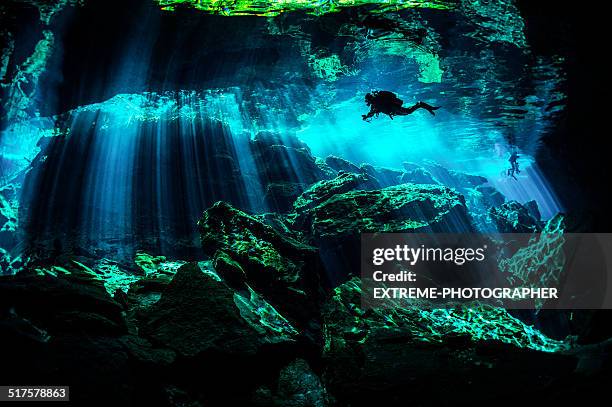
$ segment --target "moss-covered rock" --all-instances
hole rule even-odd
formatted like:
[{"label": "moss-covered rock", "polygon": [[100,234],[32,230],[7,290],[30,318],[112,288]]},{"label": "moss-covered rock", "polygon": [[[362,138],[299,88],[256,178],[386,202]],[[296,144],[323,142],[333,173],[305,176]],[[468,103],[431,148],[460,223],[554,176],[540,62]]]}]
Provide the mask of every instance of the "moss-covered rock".
[{"label": "moss-covered rock", "polygon": [[358,236],[360,233],[377,232],[415,232],[436,231],[457,232],[471,229],[470,220],[463,197],[452,190],[443,186],[403,184],[378,190],[366,191],[360,190],[337,194],[310,210],[312,236],[318,241],[335,240]]},{"label": "moss-covered rock", "polygon": [[318,247],[332,285],[341,282],[349,275],[355,274],[359,269],[359,256],[360,238],[362,233],[394,232],[463,232],[472,230],[471,219],[462,196],[453,190],[442,186],[428,185],[404,184],[381,189],[367,190],[373,186],[371,177],[365,174],[342,173],[333,180],[319,182],[299,197],[295,202],[294,226],[301,229],[314,245]]},{"label": "moss-covered rock", "polygon": [[224,264],[230,262],[244,271],[245,282],[266,296],[270,302],[290,318],[304,322],[309,320],[317,313],[320,287],[317,250],[287,234],[282,233],[253,216],[247,214],[223,202],[218,202],[206,211],[198,223],[204,251],[211,256],[216,264],[222,256]]},{"label": "moss-covered rock", "polygon": [[298,215],[302,215],[335,195],[345,193],[354,190],[372,190],[380,187],[377,181],[372,177],[366,174],[358,174],[346,172],[340,172],[335,179],[319,181],[313,185],[296,199],[293,205],[294,210]]},{"label": "moss-covered rock", "polygon": [[216,272],[231,286],[238,289],[244,289],[246,280],[246,275],[241,265],[226,253],[222,251],[218,251],[215,256],[213,265]]},{"label": "moss-covered rock", "polygon": [[[468,396],[473,400],[493,399],[497,393],[509,387],[535,390],[555,377],[570,373],[576,365],[575,358],[560,354],[571,346],[549,338],[512,316],[506,310],[490,307],[430,310],[415,306],[368,310],[361,307],[361,291],[359,279],[355,278],[335,289],[334,294],[323,308],[325,342],[324,353],[324,384],[342,405],[369,405],[376,400],[380,403],[398,403],[408,397],[414,403],[436,404],[443,401],[463,399]],[[402,395],[402,389],[417,389],[420,391]],[[490,374],[495,367],[495,376]],[[439,391],[441,385],[445,392]]]},{"label": "moss-covered rock", "polygon": [[263,386],[256,390],[253,399],[254,406],[269,407],[324,407],[329,405],[329,398],[327,392],[320,379],[311,369],[308,363],[302,359],[296,359],[280,370],[276,386],[273,391],[269,388]]},{"label": "moss-covered rock", "polygon": [[488,214],[490,218],[497,228],[502,233],[529,233],[541,231],[542,227],[541,223],[532,216],[528,208],[516,201],[508,201],[497,207],[490,208]]},{"label": "moss-covered rock", "polygon": [[214,353],[218,352],[230,354],[255,355],[263,345],[288,344],[295,340],[297,332],[286,319],[264,300],[251,290],[250,295],[244,295],[233,290],[215,273],[209,263],[190,263],[181,267],[156,304],[148,311],[141,329],[141,333],[155,342],[173,350],[186,357],[191,357],[206,353]]}]

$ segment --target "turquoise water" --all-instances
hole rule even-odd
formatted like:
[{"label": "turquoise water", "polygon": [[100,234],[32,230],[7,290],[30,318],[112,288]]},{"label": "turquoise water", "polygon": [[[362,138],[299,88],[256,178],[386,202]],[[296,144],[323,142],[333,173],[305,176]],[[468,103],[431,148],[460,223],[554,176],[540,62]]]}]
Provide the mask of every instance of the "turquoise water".
[{"label": "turquoise water", "polygon": [[[171,224],[184,224],[195,239],[194,226],[198,216],[214,200],[230,197],[257,213],[269,209],[262,204],[263,190],[248,140],[260,131],[275,131],[288,140],[295,135],[307,144],[316,157],[335,155],[354,162],[401,169],[404,162],[423,164],[437,163],[449,169],[483,176],[509,200],[537,201],[544,219],[564,210],[536,163],[543,136],[553,131],[565,102],[563,58],[532,55],[523,32],[522,21],[514,8],[472,7],[468,1],[451,17],[445,14],[407,13],[401,17],[389,15],[382,28],[364,26],[360,21],[328,27],[310,18],[268,20],[251,33],[248,44],[275,44],[280,55],[265,72],[252,72],[262,65],[230,67],[241,77],[223,79],[236,85],[219,87],[196,83],[187,89],[173,82],[148,84],[157,20],[146,20],[113,65],[117,67],[107,89],[144,89],[136,93],[124,93],[50,117],[33,116],[10,123],[0,135],[0,153],[3,160],[2,186],[13,184],[19,195],[4,207],[15,219],[22,204],[35,208],[40,191],[20,191],[25,180],[42,184],[45,199],[56,209],[39,208],[38,217],[69,219],[84,235],[88,245],[98,240],[120,239],[126,247],[144,222],[142,233],[159,240],[160,252],[165,252],[163,238]],[[435,117],[423,110],[391,120],[384,115],[365,123],[360,116],[368,112],[363,97],[368,92],[381,89],[394,91],[408,106],[421,100],[441,107]],[[60,169],[49,179],[32,180],[31,169],[46,159],[40,147],[57,136],[68,141],[55,143],[54,164]],[[214,146],[227,146],[241,175],[240,183],[225,186],[203,174],[214,174],[222,179],[229,168]],[[521,172],[516,180],[506,176],[510,152],[519,151]],[[41,55],[40,72],[44,72],[50,54]],[[28,105],[45,104],[33,92]],[[326,35],[336,38],[329,44],[315,39]],[[445,17],[457,23],[455,28],[444,27]],[[258,53],[256,45],[245,52]],[[450,180],[439,180],[452,186]]]}]

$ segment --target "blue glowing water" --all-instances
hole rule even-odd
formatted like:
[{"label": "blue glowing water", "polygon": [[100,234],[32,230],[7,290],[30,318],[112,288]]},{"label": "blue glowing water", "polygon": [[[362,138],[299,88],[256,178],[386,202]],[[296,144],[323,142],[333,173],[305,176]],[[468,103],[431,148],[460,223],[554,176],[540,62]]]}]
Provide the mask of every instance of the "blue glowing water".
[{"label": "blue glowing water", "polygon": [[[287,72],[264,83],[256,82],[216,89],[196,89],[118,94],[105,101],[80,107],[54,118],[35,118],[10,124],[0,135],[0,152],[2,159],[2,184],[36,183],[29,174],[35,160],[44,160],[39,143],[49,137],[67,137],[67,143],[57,143],[54,165],[60,168],[51,179],[39,174],[38,189],[24,189],[19,199],[25,213],[36,206],[42,190],[54,209],[38,208],[39,217],[72,219],[71,227],[78,228],[82,246],[95,246],[97,242],[119,239],[123,248],[139,238],[138,233],[149,235],[160,253],[175,242],[164,242],[163,237],[177,221],[186,225],[185,237],[196,241],[195,222],[204,209],[217,199],[233,198],[255,213],[269,209],[261,203],[264,192],[248,140],[260,131],[275,131],[288,140],[293,134],[306,143],[316,157],[335,155],[353,162],[400,169],[405,161],[420,164],[437,163],[448,169],[483,176],[509,200],[536,201],[544,218],[549,218],[564,210],[535,161],[543,137],[555,124],[555,115],[563,106],[564,95],[559,91],[563,76],[560,61],[538,58],[528,64],[512,63],[512,58],[531,62],[525,50],[510,53],[505,60],[485,46],[468,55],[461,51],[446,50],[442,58],[404,42],[365,39],[355,47],[364,49],[349,69],[323,74],[316,78],[292,75],[291,69],[304,69],[302,61],[288,62]],[[117,74],[109,89],[147,88],[146,76],[153,43],[145,30],[136,36],[130,52],[118,63]],[[368,109],[363,100],[365,93],[378,89],[392,90],[409,106],[420,100],[443,107],[433,116],[423,110],[392,120],[384,115],[365,123],[361,117]],[[506,176],[510,152],[519,151],[521,172],[515,179]],[[242,174],[235,192],[205,174],[231,178],[234,172]],[[235,157],[236,172],[227,161],[226,152]],[[227,146],[221,155],[214,145]],[[305,53],[309,65],[318,62]],[[439,179],[451,187],[451,180]]]}]

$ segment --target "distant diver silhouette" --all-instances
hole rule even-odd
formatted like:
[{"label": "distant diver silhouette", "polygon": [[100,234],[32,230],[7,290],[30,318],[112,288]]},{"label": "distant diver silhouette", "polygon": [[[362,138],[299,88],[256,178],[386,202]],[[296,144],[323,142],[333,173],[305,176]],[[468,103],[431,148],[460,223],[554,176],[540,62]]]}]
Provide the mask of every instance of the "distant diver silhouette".
[{"label": "distant diver silhouette", "polygon": [[516,180],[517,180],[515,174],[519,174],[520,172],[518,161],[519,156],[517,152],[513,151],[510,156],[508,161],[509,161],[511,166],[512,167],[507,170],[507,175],[510,176]]},{"label": "distant diver silhouette", "polygon": [[410,107],[403,107],[403,101],[397,97],[397,95],[392,92],[382,90],[384,91],[374,91],[365,95],[365,103],[371,108],[367,115],[362,115],[362,119],[366,121],[374,116],[378,116],[380,113],[388,115],[392,120],[394,116],[401,116],[408,115],[421,108],[427,110],[430,114],[435,115],[435,110],[439,109],[440,107],[433,106],[421,101]]}]

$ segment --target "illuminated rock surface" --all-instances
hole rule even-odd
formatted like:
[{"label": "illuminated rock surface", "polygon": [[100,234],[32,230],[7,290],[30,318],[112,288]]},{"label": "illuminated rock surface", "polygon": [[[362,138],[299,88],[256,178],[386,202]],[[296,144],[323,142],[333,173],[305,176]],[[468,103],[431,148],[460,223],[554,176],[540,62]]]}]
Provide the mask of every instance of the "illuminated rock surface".
[{"label": "illuminated rock surface", "polygon": [[[503,310],[485,307],[472,309],[426,310],[412,304],[405,308],[366,310],[360,307],[360,281],[354,279],[336,288],[332,297],[323,309],[325,338],[324,357],[327,363],[323,376],[329,390],[346,404],[364,406],[376,400],[380,402],[399,402],[408,396],[398,389],[433,389],[429,381],[445,384],[445,392],[427,391],[411,392],[410,399],[416,403],[424,402],[434,404],[442,400],[469,397],[473,402],[488,399],[509,386],[538,389],[556,375],[570,372],[574,367],[572,357],[554,354],[570,349],[566,343],[549,339]],[[537,372],[524,368],[525,360],[537,360]],[[508,400],[514,400],[513,394],[507,394]],[[495,379],[489,376],[495,371]]]},{"label": "illuminated rock surface", "polygon": [[198,223],[205,252],[212,256],[217,266],[220,262],[225,266],[219,270],[234,273],[245,278],[242,280],[227,276],[236,283],[243,285],[248,283],[268,297],[278,309],[285,312],[290,317],[304,322],[316,315],[318,309],[320,282],[319,272],[320,267],[315,248],[308,245],[290,236],[284,235],[254,217],[234,208],[223,202],[219,202],[205,212]]},{"label": "illuminated rock surface", "polygon": [[240,0],[236,1],[218,0],[154,0],[162,7],[167,10],[174,10],[175,6],[184,5],[189,6],[208,13],[230,16],[250,15],[267,16],[275,16],[284,12],[301,11],[318,15],[336,12],[344,8],[362,6],[371,6],[373,10],[380,12],[413,8],[437,8],[444,9],[449,7],[447,2],[436,0],[421,0],[417,1],[397,0],[387,1],[363,0],[341,0],[326,2],[322,2],[314,0],[291,0],[287,1],[269,0]]},{"label": "illuminated rock surface", "polygon": [[217,352],[242,355],[254,355],[260,347],[266,344],[273,344],[293,341],[297,332],[286,320],[264,301],[257,303],[251,300],[258,298],[256,294],[246,298],[227,287],[219,277],[215,277],[214,271],[201,270],[198,264],[190,264],[182,267],[163,293],[160,299],[148,312],[142,327],[142,334],[185,356],[195,356],[204,352]]},{"label": "illuminated rock surface", "polygon": [[352,191],[334,196],[312,209],[310,213],[312,221],[311,227],[314,238],[322,240],[344,238],[374,231],[397,232],[416,232],[430,230],[470,230],[469,216],[462,197],[445,187],[426,185],[404,184],[373,191]]}]

